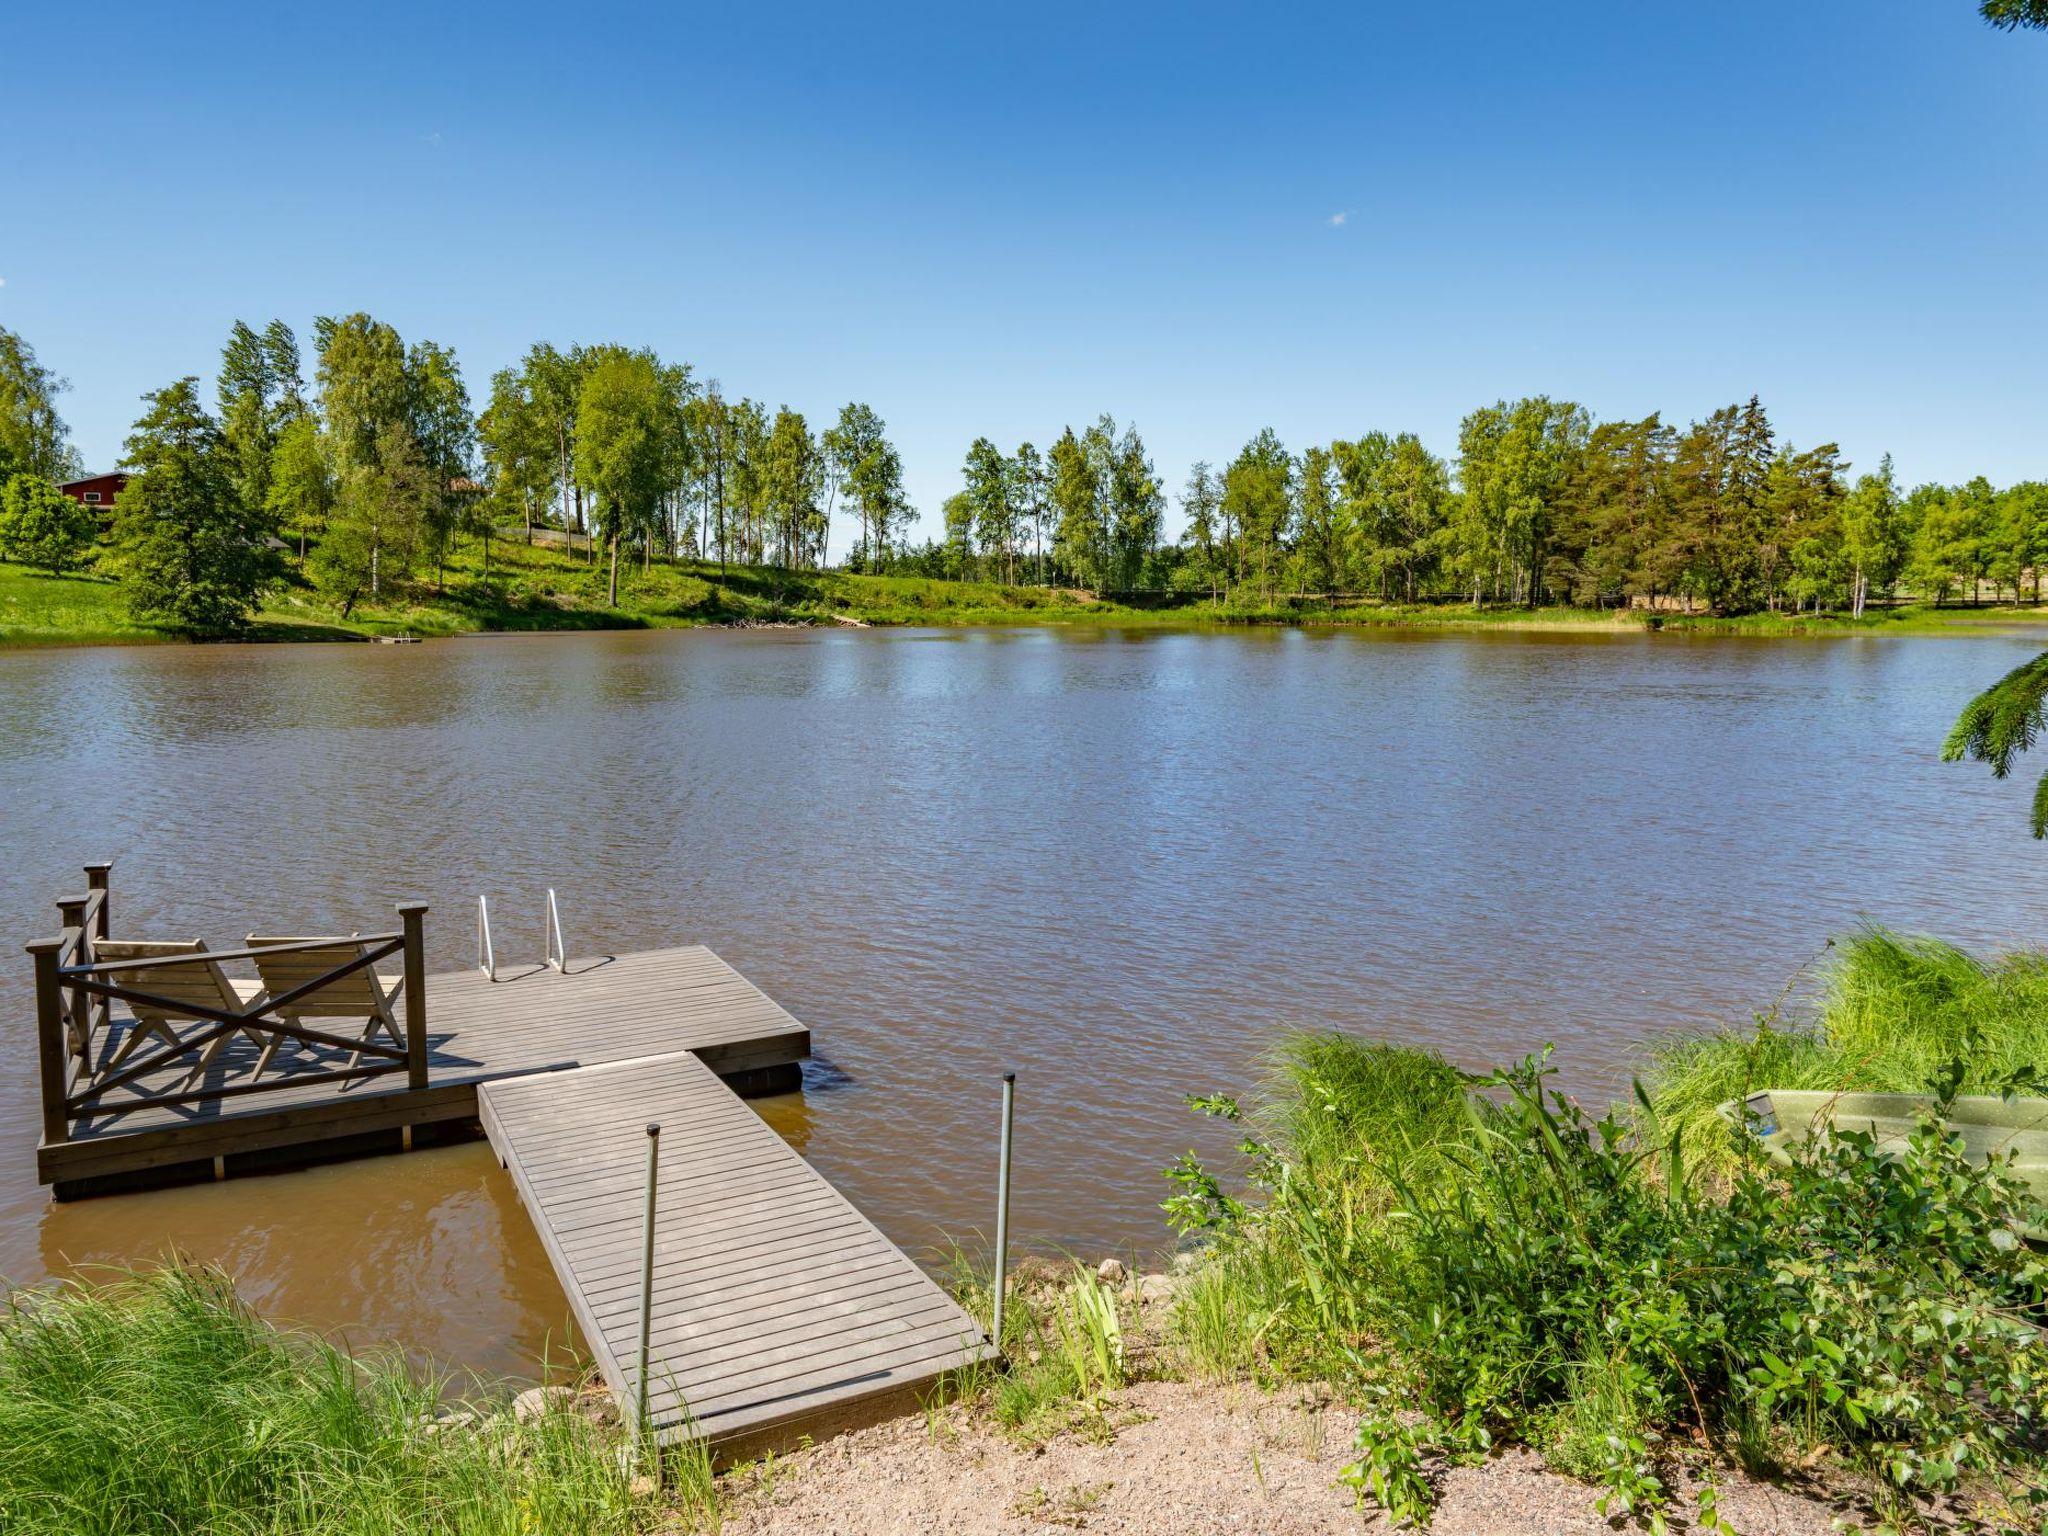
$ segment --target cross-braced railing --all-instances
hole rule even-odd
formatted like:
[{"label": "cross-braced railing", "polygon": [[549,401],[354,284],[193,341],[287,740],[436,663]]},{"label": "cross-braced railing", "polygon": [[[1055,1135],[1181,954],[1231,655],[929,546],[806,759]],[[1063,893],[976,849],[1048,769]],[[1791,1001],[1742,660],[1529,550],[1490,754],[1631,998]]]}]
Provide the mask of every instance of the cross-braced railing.
[{"label": "cross-braced railing", "polygon": [[[425,904],[400,904],[401,930],[386,933],[298,939],[224,951],[153,952],[144,957],[100,958],[101,945],[120,953],[108,938],[108,865],[88,866],[89,894],[58,903],[65,924],[58,936],[29,944],[35,964],[44,1143],[65,1143],[78,1119],[158,1107],[179,1107],[328,1082],[344,1085],[404,1071],[411,1089],[428,1087],[422,930]],[[217,967],[244,960],[284,979],[278,990],[243,994]],[[355,1038],[307,1023],[307,1019],[355,1016],[360,1010],[368,1027]],[[269,1077],[264,1074],[285,1044],[329,1054],[313,1062],[293,1060]],[[402,977],[388,990],[373,967],[394,954],[403,956]],[[239,1035],[261,1046],[253,1064],[224,1050]],[[114,1049],[115,1003],[128,1009],[128,1028]],[[311,969],[307,956],[339,953],[336,963]],[[163,1043],[150,1051],[139,1049],[146,1030],[162,1035]],[[402,1038],[393,1005],[402,997],[405,1005]],[[334,1052],[347,1052],[346,1065],[331,1066]],[[191,978],[169,974],[194,967]]]}]

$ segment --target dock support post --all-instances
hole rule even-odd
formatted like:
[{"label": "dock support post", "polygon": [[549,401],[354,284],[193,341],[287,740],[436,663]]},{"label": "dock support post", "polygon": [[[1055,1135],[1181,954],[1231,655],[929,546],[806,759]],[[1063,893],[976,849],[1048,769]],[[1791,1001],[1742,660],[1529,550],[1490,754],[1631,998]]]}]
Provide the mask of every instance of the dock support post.
[{"label": "dock support post", "polygon": [[27,947],[34,960],[43,1144],[56,1145],[68,1141],[67,1093],[70,1055],[59,970],[61,939],[48,939],[31,942]]},{"label": "dock support post", "polygon": [[633,1433],[637,1443],[644,1443],[649,1435],[649,1383],[653,1265],[654,1261],[659,1138],[662,1130],[658,1122],[650,1122],[645,1127],[648,1144],[640,1305],[638,1358],[635,1382],[636,1401]]},{"label": "dock support post", "polygon": [[414,1091],[428,1088],[426,993],[422,930],[427,904],[408,901],[397,906],[403,928],[403,987],[407,1019],[406,1038],[408,1087]]},{"label": "dock support post", "polygon": [[1001,1352],[1008,1262],[1008,1226],[1011,1180],[1012,1132],[1016,1074],[1008,1071],[1003,1079],[994,1270],[991,1341]]}]

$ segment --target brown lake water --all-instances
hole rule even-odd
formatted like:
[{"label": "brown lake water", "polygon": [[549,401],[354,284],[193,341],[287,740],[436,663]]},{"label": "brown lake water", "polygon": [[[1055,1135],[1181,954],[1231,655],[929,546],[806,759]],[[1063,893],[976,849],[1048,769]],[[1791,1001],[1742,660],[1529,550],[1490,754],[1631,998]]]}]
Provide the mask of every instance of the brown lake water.
[{"label": "brown lake water", "polygon": [[[0,934],[10,946],[48,930],[86,860],[113,857],[117,931],[234,944],[245,931],[380,930],[398,899],[425,899],[432,966],[469,964],[476,894],[491,895],[501,960],[537,958],[543,888],[558,888],[572,954],[704,941],[814,1029],[805,1093],[759,1103],[766,1117],[913,1252],[990,1227],[999,1073],[1019,1072],[1015,1228],[1024,1240],[1094,1252],[1164,1247],[1158,1170],[1203,1137],[1182,1096],[1245,1085],[1260,1047],[1286,1024],[1342,1026],[1431,1043],[1476,1067],[1554,1043],[1574,1087],[1616,1093],[1648,1040],[1764,1008],[1828,938],[1866,917],[1991,948],[2048,941],[2048,895],[2023,818],[2031,785],[1937,762],[1937,744],[1964,699],[2039,648],[2016,635],[1768,640],[1642,636],[1018,631],[661,633],[480,638],[425,645],[90,649],[0,654]],[[507,1180],[481,1144],[145,1195],[52,1205],[32,1177],[37,1121],[28,964],[13,946],[0,989],[0,1276],[18,1282],[177,1250],[225,1265],[271,1314],[493,1373],[522,1373],[567,1326],[564,1300]]]}]

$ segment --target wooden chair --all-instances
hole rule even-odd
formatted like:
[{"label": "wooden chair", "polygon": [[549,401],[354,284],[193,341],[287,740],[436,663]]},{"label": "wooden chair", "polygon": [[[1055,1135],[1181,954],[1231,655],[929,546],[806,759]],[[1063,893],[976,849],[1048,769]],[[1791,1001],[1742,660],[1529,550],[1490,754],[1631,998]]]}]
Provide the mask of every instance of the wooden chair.
[{"label": "wooden chair", "polygon": [[[182,1011],[172,1005],[182,1002],[215,1009],[241,1012],[262,996],[262,984],[229,978],[216,961],[138,968],[112,977],[122,986],[166,1000],[164,1004],[128,1003],[135,1024],[107,1065],[109,1069],[119,1065],[151,1034],[160,1034],[168,1044],[176,1044],[180,1037],[173,1025],[186,1022],[216,1022],[196,1013]],[[98,939],[93,946],[96,962],[117,962],[206,954],[205,941],[145,941]],[[190,1077],[201,1075],[233,1036],[225,1031],[209,1044]],[[275,1037],[247,1028],[243,1032],[265,1045],[266,1053],[258,1067],[259,1075]]]},{"label": "wooden chair", "polygon": [[[406,1045],[390,1005],[402,987],[402,977],[376,974],[372,966],[364,966],[271,1011],[288,1021],[345,1020],[361,1023],[360,1039],[368,1043],[381,1028],[395,1046]],[[298,937],[249,935],[246,947],[261,951],[265,946],[314,944],[318,947],[255,954],[254,962],[268,995],[279,998],[362,955],[365,947],[355,935],[319,943],[326,936]],[[361,1058],[361,1051],[352,1054],[347,1065],[352,1071]],[[279,1036],[274,1036],[258,1069],[266,1062]]]}]

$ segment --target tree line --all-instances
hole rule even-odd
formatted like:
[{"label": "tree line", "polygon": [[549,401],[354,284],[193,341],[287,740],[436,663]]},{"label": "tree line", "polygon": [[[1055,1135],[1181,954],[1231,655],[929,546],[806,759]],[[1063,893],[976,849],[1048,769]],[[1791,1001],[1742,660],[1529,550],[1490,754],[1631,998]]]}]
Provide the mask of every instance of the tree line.
[{"label": "tree line", "polygon": [[[485,408],[476,413],[453,350],[432,341],[405,342],[391,325],[359,313],[315,320],[311,386],[295,332],[281,320],[259,330],[238,320],[223,347],[211,410],[194,374],[148,394],[121,457],[132,478],[115,503],[105,547],[136,614],[216,634],[244,625],[266,593],[289,575],[285,556],[294,551],[304,579],[347,613],[431,576],[438,590],[452,546],[466,536],[481,543],[486,572],[494,530],[555,528],[594,562],[609,552],[608,601],[616,606],[621,552],[815,569],[827,563],[832,512],[842,502],[861,528],[848,564],[885,566],[911,516],[899,455],[871,406],[849,402],[832,426],[814,434],[801,412],[727,398],[715,380],[700,385],[689,366],[621,345],[533,346],[517,366],[494,374]],[[103,533],[92,513],[56,490],[80,468],[55,400],[66,386],[16,334],[0,328],[0,552],[60,571],[84,558]]]},{"label": "tree line", "polygon": [[646,348],[538,345],[492,377],[484,408],[475,412],[454,351],[359,313],[315,321],[310,375],[290,325],[232,326],[208,402],[195,374],[147,394],[122,458],[133,474],[108,527],[55,489],[79,467],[55,399],[66,386],[18,335],[0,329],[0,551],[61,571],[101,543],[138,613],[202,631],[236,628],[275,584],[297,574],[347,612],[430,580],[439,589],[454,543],[500,534],[555,537],[594,563],[607,559],[607,600],[616,606],[621,559],[666,556],[811,570],[833,564],[832,515],[845,510],[859,530],[838,567],[1124,592],[1170,591],[1243,604],[1330,597],[1696,609],[1709,612],[1861,610],[1874,597],[2039,596],[2039,569],[2048,558],[2048,485],[1898,485],[1889,460],[1856,477],[1833,442],[1801,449],[1783,440],[1754,396],[1679,429],[1658,415],[1601,423],[1583,405],[1538,395],[1469,412],[1448,459],[1410,432],[1374,431],[1293,452],[1263,429],[1219,468],[1200,461],[1171,499],[1136,426],[1109,417],[1006,452],[987,436],[970,444],[936,536],[914,544],[901,458],[872,407],[855,401],[817,433],[800,412],[739,398]]},{"label": "tree line", "polygon": [[1374,432],[1290,453],[1270,429],[1257,432],[1223,468],[1195,463],[1178,498],[1184,528],[1176,541],[1161,539],[1166,498],[1137,431],[1105,417],[1079,434],[1068,428],[1044,457],[1028,442],[1007,456],[985,437],[972,444],[963,466],[964,488],[944,505],[944,536],[902,556],[927,574],[1062,583],[1097,589],[1166,589],[1264,601],[1345,594],[1401,603],[1457,596],[1469,602],[1675,608],[1713,612],[1863,610],[1870,598],[1909,591],[1937,602],[1981,593],[2039,596],[2039,568],[2048,558],[2048,485],[2030,481],[1995,490],[1986,479],[1901,491],[1888,455],[1875,471],[1854,477],[1834,442],[1803,450],[1780,438],[1755,396],[1679,429],[1657,415],[1599,423],[1583,405],[1539,396],[1479,407],[1461,421],[1455,460],[1438,457],[1413,433]]}]

